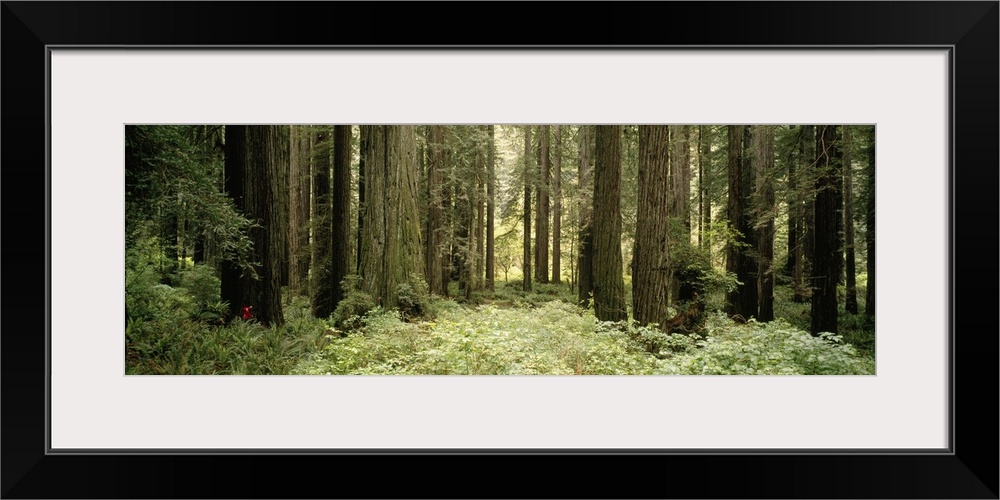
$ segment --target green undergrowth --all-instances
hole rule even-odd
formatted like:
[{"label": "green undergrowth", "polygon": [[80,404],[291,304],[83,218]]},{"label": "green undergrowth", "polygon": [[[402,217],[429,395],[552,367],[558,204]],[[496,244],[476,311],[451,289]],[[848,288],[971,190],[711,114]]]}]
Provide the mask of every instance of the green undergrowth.
[{"label": "green undergrowth", "polygon": [[856,350],[834,334],[815,337],[781,320],[768,323],[737,324],[722,315],[711,315],[706,319],[705,335],[667,335],[655,329],[631,324],[598,322],[590,311],[555,299],[536,307],[526,304],[502,307],[490,304],[471,307],[456,306],[442,310],[434,321],[404,322],[397,311],[374,310],[360,319],[361,327],[344,337],[328,336],[329,344],[293,369],[294,374],[392,374],[426,375],[437,374],[494,375],[547,374],[551,375],[716,374],[873,374],[875,366],[870,359],[858,356]]}]

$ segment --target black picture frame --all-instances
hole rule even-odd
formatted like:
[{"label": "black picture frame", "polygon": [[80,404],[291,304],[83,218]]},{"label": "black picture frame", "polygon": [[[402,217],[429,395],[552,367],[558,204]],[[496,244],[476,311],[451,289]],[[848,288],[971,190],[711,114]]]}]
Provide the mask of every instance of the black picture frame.
[{"label": "black picture frame", "polygon": [[[3,498],[378,497],[461,497],[916,498],[998,498],[997,303],[998,154],[1000,2],[742,2],[556,3],[476,3],[163,2],[3,2],[2,9],[2,148],[5,242],[2,250],[9,269],[46,269],[45,280],[17,276],[5,290],[2,345],[2,494]],[[950,47],[952,64],[952,297],[952,452],[932,454],[724,454],[510,454],[444,453],[329,455],[203,453],[51,455],[46,450],[46,328],[48,283],[47,114],[47,46],[455,46],[611,46],[615,46]],[[549,17],[553,10],[573,17]]]}]

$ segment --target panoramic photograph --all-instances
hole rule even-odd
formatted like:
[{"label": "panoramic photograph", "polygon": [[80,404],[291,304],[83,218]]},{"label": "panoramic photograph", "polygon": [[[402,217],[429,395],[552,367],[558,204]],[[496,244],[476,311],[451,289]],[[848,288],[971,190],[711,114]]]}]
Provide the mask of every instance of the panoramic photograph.
[{"label": "panoramic photograph", "polygon": [[124,367],[128,375],[875,375],[875,125],[619,125],[519,124],[475,125],[150,125],[124,126],[125,282]]}]

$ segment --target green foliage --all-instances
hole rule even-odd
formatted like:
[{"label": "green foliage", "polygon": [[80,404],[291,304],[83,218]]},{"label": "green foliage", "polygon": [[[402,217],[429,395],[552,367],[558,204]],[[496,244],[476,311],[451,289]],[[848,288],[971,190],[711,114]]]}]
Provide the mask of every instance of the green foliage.
[{"label": "green foliage", "polygon": [[431,299],[428,285],[421,277],[414,275],[409,282],[401,283],[398,287],[398,305],[399,311],[404,319],[410,319],[431,313],[430,307]]},{"label": "green foliage", "polygon": [[685,353],[669,357],[662,362],[659,368],[663,373],[712,375],[717,374],[787,374],[824,375],[853,375],[874,373],[874,363],[869,359],[859,357],[854,347],[844,343],[841,336],[825,333],[817,337],[796,328],[781,320],[765,323],[758,323],[753,320],[744,325],[738,325],[721,313],[709,318],[708,337],[696,342],[697,349],[689,349]]},{"label": "green foliage", "polygon": [[374,297],[361,289],[361,278],[357,275],[348,275],[341,283],[344,296],[331,316],[331,322],[338,327],[349,330],[361,327],[361,318],[367,313],[377,307],[377,303]]},{"label": "green foliage", "polygon": [[815,337],[784,322],[737,324],[719,314],[709,318],[705,338],[697,335],[665,334],[657,329],[630,324],[597,322],[592,313],[569,303],[556,300],[534,307],[526,303],[509,307],[483,305],[471,308],[454,305],[442,311],[436,320],[414,323],[404,322],[398,312],[377,309],[361,317],[361,328],[344,338],[332,338],[323,350],[298,365],[292,373],[311,374],[454,374],[477,375],[521,374],[870,374],[875,371],[872,360],[858,357],[855,350],[836,336]]}]

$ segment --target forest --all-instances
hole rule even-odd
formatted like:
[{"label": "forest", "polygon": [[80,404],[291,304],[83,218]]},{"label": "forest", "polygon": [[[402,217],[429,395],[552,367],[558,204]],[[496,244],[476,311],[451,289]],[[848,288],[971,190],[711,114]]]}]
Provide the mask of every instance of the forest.
[{"label": "forest", "polygon": [[125,130],[125,374],[137,374],[664,375],[870,375],[875,373],[875,125],[333,125],[126,125]]}]

